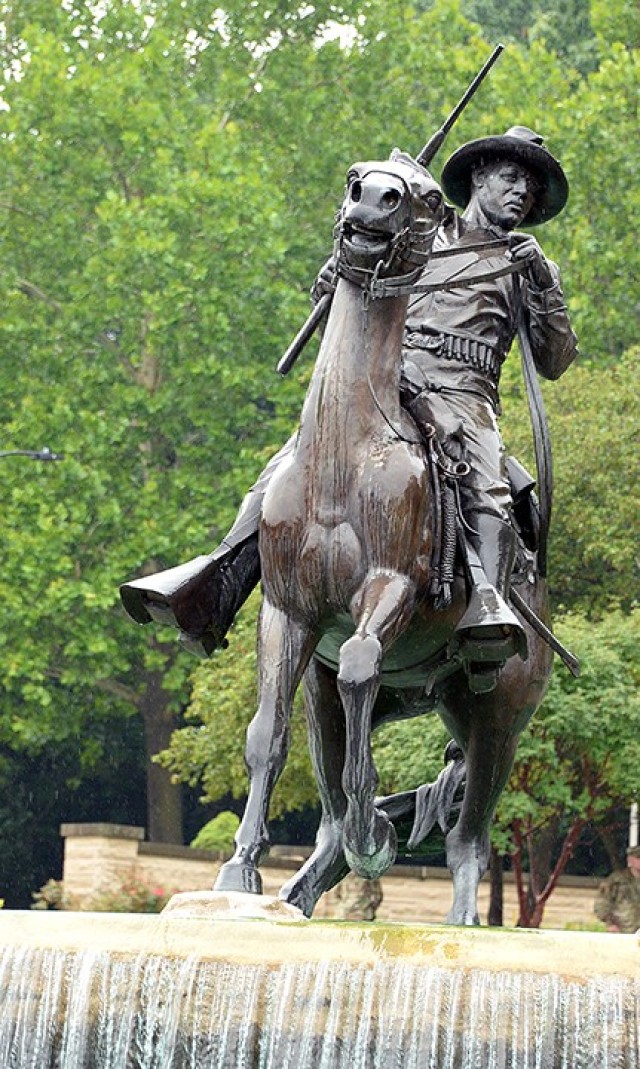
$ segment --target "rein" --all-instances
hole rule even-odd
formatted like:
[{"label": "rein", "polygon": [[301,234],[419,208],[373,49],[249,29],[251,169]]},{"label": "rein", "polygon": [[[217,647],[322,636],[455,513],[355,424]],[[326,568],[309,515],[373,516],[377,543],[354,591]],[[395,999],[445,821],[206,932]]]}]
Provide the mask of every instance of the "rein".
[{"label": "rein", "polygon": [[[381,279],[374,274],[371,281],[370,290],[371,299],[377,299],[399,295],[410,295],[449,291],[464,286],[471,286],[521,272],[525,269],[522,261],[513,261],[503,266],[466,278],[463,274],[445,282],[433,283],[415,283],[413,274],[402,279]],[[459,254],[461,249],[442,251],[441,256]]]},{"label": "rein", "polygon": [[[421,251],[412,244],[412,233],[410,227],[406,227],[393,239],[387,260],[380,260],[373,269],[353,266],[340,260],[339,254],[336,265],[336,274],[359,286],[370,299],[402,295],[415,291],[410,288],[415,286],[432,254],[428,251]],[[412,251],[405,258],[417,265],[413,270],[397,276],[387,276],[380,280],[380,274],[384,271],[389,271],[399,255],[408,250]],[[426,245],[429,250],[433,239],[439,228],[439,223],[421,237],[421,243]],[[408,290],[403,286],[410,286]]]},{"label": "rein", "polygon": [[[459,276],[444,283],[431,284],[418,282],[427,260],[436,258],[441,259],[460,254],[460,248],[443,249],[431,254],[418,254],[423,261],[416,269],[404,275],[380,278],[381,271],[389,267],[398,254],[400,244],[407,241],[408,228],[398,236],[387,260],[378,262],[374,269],[356,268],[339,261],[336,266],[336,274],[355,284],[362,290],[365,314],[370,300],[448,290],[464,286],[469,286],[522,272],[525,266],[522,261],[515,261],[467,279]],[[387,415],[377,395],[371,379],[369,354],[367,350],[366,355],[366,369],[367,383],[374,405],[390,429],[399,440],[412,445],[424,445],[421,438],[408,437]],[[489,250],[507,249],[506,242],[499,240],[474,243],[464,248],[464,253]],[[435,227],[427,234],[428,239],[439,228]]]},{"label": "rein", "polygon": [[[497,252],[509,248],[503,240],[473,243],[463,248],[455,247],[439,250],[433,253],[414,253],[414,260],[418,260],[418,267],[404,275],[380,277],[383,271],[388,270],[398,255],[400,246],[405,243],[409,234],[408,229],[401,232],[397,237],[388,259],[377,263],[374,269],[354,267],[337,259],[336,274],[345,278],[361,288],[368,299],[382,299],[396,296],[415,295],[452,290],[462,286],[470,286],[523,272],[525,266],[524,261],[513,261],[502,266],[466,278],[463,274],[446,281],[431,284],[419,282],[426,263],[435,259],[444,259],[465,253],[491,250]],[[434,227],[426,237],[431,237],[438,228]]]}]

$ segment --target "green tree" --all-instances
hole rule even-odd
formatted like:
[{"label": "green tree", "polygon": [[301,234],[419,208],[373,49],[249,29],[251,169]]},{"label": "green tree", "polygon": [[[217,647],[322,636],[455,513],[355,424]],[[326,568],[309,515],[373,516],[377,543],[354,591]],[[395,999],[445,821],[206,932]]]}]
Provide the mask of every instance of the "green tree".
[{"label": "green tree", "polygon": [[[607,830],[619,805],[630,805],[640,792],[640,740],[639,661],[640,613],[637,609],[628,615],[615,611],[596,623],[576,615],[566,617],[557,632],[582,660],[582,674],[577,681],[563,671],[554,673],[544,704],[522,737],[509,786],[499,803],[494,840],[501,852],[510,857],[517,882],[520,926],[539,927],[548,900],[573,853],[579,838],[589,824]],[[537,864],[536,841],[550,829],[557,848],[547,869]]]},{"label": "green tree", "polygon": [[[247,485],[294,425],[312,355],[283,383],[272,373],[278,358],[306,313],[308,285],[330,247],[332,218],[347,165],[357,156],[386,155],[394,143],[415,152],[443,119],[490,49],[456,3],[441,0],[422,14],[398,2],[245,5],[233,0],[213,23],[210,4],[114,0],[102,5],[26,0],[0,3],[3,70],[0,189],[0,234],[4,255],[0,412],[4,447],[47,444],[66,453],[63,465],[34,468],[2,466],[5,558],[0,603],[3,694],[0,700],[0,740],[15,750],[69,744],[84,754],[85,768],[108,757],[108,745],[92,742],[91,718],[143,717],[148,756],[166,746],[188,696],[191,663],[170,634],[133,628],[118,608],[117,585],[132,575],[176,563],[218,541]],[[572,196],[569,212],[545,229],[544,247],[561,263],[584,354],[595,364],[612,366],[636,336],[637,312],[627,296],[639,263],[628,220],[633,214],[637,52],[619,40],[597,73],[583,80],[539,41],[510,48],[454,131],[446,148],[518,121],[541,126],[570,172]],[[179,794],[167,769],[149,761],[150,833],[155,838],[179,837]],[[623,589],[629,556],[621,543],[607,569],[607,598]],[[586,594],[573,578],[558,594],[566,604],[600,606],[599,585]],[[248,696],[224,709],[240,740],[254,704]],[[350,22],[353,43],[345,49],[323,31],[328,21]],[[593,203],[593,159],[607,179],[607,196]],[[559,559],[569,560],[578,520],[563,533]],[[601,498],[607,524],[613,515],[611,495]],[[617,34],[602,14],[598,34]],[[601,552],[591,538],[592,561]]]},{"label": "green tree", "polygon": [[[170,745],[160,757],[160,762],[182,781],[202,788],[202,802],[215,802],[228,791],[235,798],[244,798],[247,790],[247,775],[244,763],[245,733],[257,705],[257,675],[256,632],[259,597],[257,591],[249,601],[231,632],[228,650],[216,654],[196,670],[190,704],[186,712],[187,723],[173,734]],[[301,701],[298,697],[293,717],[291,750],[284,773],[276,788],[270,811],[271,819],[316,804],[318,797],[307,748],[305,721]]]},{"label": "green tree", "polygon": [[[135,630],[118,607],[117,584],[139,570],[176,562],[202,546],[203,535],[218,535],[239,495],[236,486],[247,483],[260,465],[260,448],[288,431],[287,385],[270,401],[263,388],[287,334],[307,302],[290,284],[282,222],[289,209],[276,181],[272,186],[259,148],[250,154],[228,114],[232,93],[248,92],[253,59],[209,85],[220,95],[204,102],[184,56],[191,30],[146,21],[143,8],[113,3],[98,24],[84,29],[65,7],[27,5],[31,21],[14,19],[15,38],[4,44],[19,66],[4,87],[3,167],[0,195],[7,295],[0,334],[4,356],[1,380],[3,437],[6,446],[55,441],[66,457],[62,464],[24,474],[14,465],[2,467],[5,514],[5,568],[2,575],[3,737],[18,748],[64,737],[82,748],[92,746],[84,731],[88,705],[105,715],[139,713],[144,721],[149,756],[167,745],[186,695],[190,662],[171,638]],[[180,838],[179,792],[164,769],[149,761],[149,834],[157,840]],[[207,62],[226,59],[222,37],[211,30]]]},{"label": "green tree", "polygon": [[[632,532],[635,525],[637,468],[636,453],[639,350],[634,347],[616,363],[606,366],[578,362],[557,382],[544,384],[544,394],[553,446],[554,468],[554,501],[551,525],[549,577],[554,612],[573,610],[596,616],[617,605],[628,612],[637,600],[638,560]],[[535,471],[530,428],[519,364],[514,354],[506,366],[501,391],[504,410],[503,426],[507,448]]]},{"label": "green tree", "polygon": [[634,0],[591,0],[591,19],[594,31],[598,39],[602,55],[606,55],[612,44],[616,43],[621,44],[630,50],[640,48],[640,11]]}]

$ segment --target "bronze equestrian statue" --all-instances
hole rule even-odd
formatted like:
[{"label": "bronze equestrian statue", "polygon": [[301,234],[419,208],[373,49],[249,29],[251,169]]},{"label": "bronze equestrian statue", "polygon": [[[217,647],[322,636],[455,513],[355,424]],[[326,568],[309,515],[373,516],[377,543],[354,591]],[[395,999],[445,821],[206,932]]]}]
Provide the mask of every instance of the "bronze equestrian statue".
[{"label": "bronze equestrian statue", "polygon": [[[532,238],[513,231],[521,222],[532,226],[558,214],[567,199],[567,183],[561,168],[532,131],[516,126],[505,134],[465,144],[445,165],[442,184],[449,198],[467,206],[460,218],[444,202],[430,175],[404,155],[352,168],[332,259],[316,284],[316,294],[336,289],[298,433],[273,460],[248,496],[228,537],[212,555],[123,586],[122,600],[133,619],[171,621],[207,653],[219,643],[242,602],[261,574],[264,598],[260,626],[260,706],[248,733],[247,760],[252,784],[234,856],[221,871],[220,888],[260,891],[259,861],[268,847],[267,814],[269,797],[285,761],[292,696],[302,678],[309,714],[311,748],[324,811],[315,852],[281,895],[310,914],[320,894],[351,869],[371,878],[385,871],[396,855],[395,821],[413,818],[412,845],[439,819],[446,831],[447,860],[454,877],[453,923],[477,923],[477,884],[488,863],[488,824],[509,774],[519,734],[543,698],[552,656],[543,640],[547,582],[535,564],[542,534],[528,479],[515,467],[515,501],[496,420],[500,368],[518,328],[526,334],[537,369],[549,379],[560,376],[577,350],[555,269]],[[370,732],[384,720],[416,715],[437,707],[459,748],[440,782],[440,810],[434,789],[375,801],[376,777],[370,750]],[[507,604],[518,541],[519,616]],[[464,775],[465,789],[458,819],[451,829],[452,798]]]},{"label": "bronze equestrian statue", "polygon": [[[491,687],[508,655],[523,649],[523,631],[505,602],[515,553],[514,504],[522,528],[534,539],[538,522],[535,505],[529,494],[534,484],[514,461],[507,465],[496,419],[499,409],[498,386],[501,366],[518,331],[523,345],[529,343],[537,370],[546,378],[557,379],[574,359],[577,349],[555,265],[545,258],[533,237],[513,231],[518,224],[537,225],[559,213],[569,193],[563,171],[535,133],[523,127],[514,127],[502,136],[483,138],[463,146],[444,165],[442,181],[445,194],[466,207],[461,217],[450,211],[436,238],[433,250],[459,251],[459,257],[448,257],[439,275],[433,261],[425,270],[425,279],[445,278],[444,288],[415,295],[410,301],[404,337],[400,400],[419,425],[435,426],[449,456],[469,463],[470,471],[458,481],[472,546],[477,550],[488,582],[474,588],[469,613],[460,625],[457,638],[476,687]],[[271,478],[292,447],[294,437],[271,460],[243,502],[233,526],[216,550],[172,569],[122,585],[123,605],[134,620],[143,624],[153,619],[180,628],[186,646],[206,656],[220,645],[237,612],[260,577],[257,534],[264,491]],[[499,276],[471,286],[468,281],[451,289],[457,270],[464,270],[481,254],[481,274]],[[332,286],[332,261],[322,271],[312,291],[316,300]],[[525,274],[500,274],[501,268],[513,261],[526,264]],[[546,575],[546,561],[540,553],[539,566]],[[547,515],[541,537],[546,538]]]}]

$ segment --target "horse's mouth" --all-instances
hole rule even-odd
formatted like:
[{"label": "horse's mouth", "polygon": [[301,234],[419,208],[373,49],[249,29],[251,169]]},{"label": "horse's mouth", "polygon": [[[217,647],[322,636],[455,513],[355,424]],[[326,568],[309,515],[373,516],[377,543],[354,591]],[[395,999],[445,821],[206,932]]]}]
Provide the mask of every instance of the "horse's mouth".
[{"label": "horse's mouth", "polygon": [[389,232],[361,226],[345,221],[342,226],[341,245],[348,255],[354,255],[357,259],[364,255],[368,258],[383,258],[388,253],[391,239]]}]

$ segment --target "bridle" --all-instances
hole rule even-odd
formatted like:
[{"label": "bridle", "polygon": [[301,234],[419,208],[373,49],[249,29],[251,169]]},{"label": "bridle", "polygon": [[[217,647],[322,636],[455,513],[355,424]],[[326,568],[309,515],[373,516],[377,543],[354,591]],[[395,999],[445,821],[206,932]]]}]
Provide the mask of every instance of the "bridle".
[{"label": "bridle", "polygon": [[[365,315],[370,301],[401,296],[416,295],[456,289],[462,286],[471,286],[522,272],[525,268],[524,261],[515,260],[476,274],[465,276],[466,263],[444,281],[433,283],[420,281],[427,262],[472,252],[494,254],[508,252],[508,241],[498,238],[469,244],[462,249],[458,246],[431,252],[434,237],[442,224],[441,218],[428,230],[417,233],[411,188],[405,178],[396,172],[392,172],[394,177],[400,180],[410,204],[409,223],[390,240],[388,254],[372,268],[352,265],[342,255],[343,241],[345,234],[345,219],[339,218],[334,231],[336,258],[336,274],[361,288]],[[367,385],[374,405],[395,436],[408,444],[423,445],[422,438],[408,438],[386,414],[372,383],[368,358],[366,364]],[[391,273],[401,256],[407,262],[416,265],[412,270],[395,275]],[[370,171],[358,177],[366,178]]]},{"label": "bridle", "polygon": [[[388,254],[371,269],[349,264],[342,255],[342,245],[345,234],[345,220],[340,216],[334,230],[337,274],[358,285],[369,298],[373,299],[383,296],[397,296],[409,291],[403,287],[416,285],[425,266],[431,257],[431,246],[442,221],[441,217],[426,231],[418,228],[415,217],[414,198],[410,185],[402,174],[390,168],[389,173],[404,187],[404,198],[409,204],[409,221],[390,241]],[[400,258],[416,267],[400,275],[391,275],[394,265]],[[366,179],[368,175],[375,172],[373,168],[358,175],[358,180]]]}]

